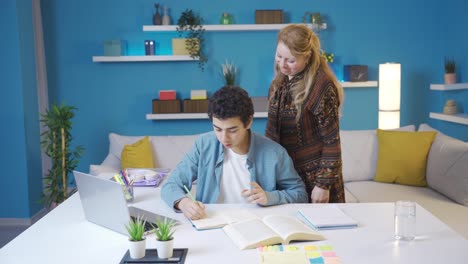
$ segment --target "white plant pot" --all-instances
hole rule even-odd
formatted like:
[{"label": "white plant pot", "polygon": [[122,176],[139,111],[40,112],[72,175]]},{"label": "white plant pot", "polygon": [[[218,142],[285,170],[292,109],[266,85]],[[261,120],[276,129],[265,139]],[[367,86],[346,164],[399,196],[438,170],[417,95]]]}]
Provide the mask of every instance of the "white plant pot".
[{"label": "white plant pot", "polygon": [[141,240],[143,241],[133,241],[129,240],[129,247],[130,257],[133,259],[139,259],[145,257],[146,249],[146,239]]},{"label": "white plant pot", "polygon": [[168,258],[172,257],[173,253],[173,245],[174,239],[173,239],[169,241],[160,241],[156,239],[156,245],[157,253],[159,258]]}]

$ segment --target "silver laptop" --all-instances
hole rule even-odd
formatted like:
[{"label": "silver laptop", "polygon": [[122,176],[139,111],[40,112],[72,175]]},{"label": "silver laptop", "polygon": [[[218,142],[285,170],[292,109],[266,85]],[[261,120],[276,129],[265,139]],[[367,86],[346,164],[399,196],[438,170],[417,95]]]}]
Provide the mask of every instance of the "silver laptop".
[{"label": "silver laptop", "polygon": [[76,171],[73,171],[85,216],[88,221],[107,228],[122,234],[129,235],[125,227],[132,217],[142,217],[147,220],[147,225],[144,230],[149,232],[153,229],[151,224],[157,227],[155,223],[157,219],[166,217],[138,208],[131,206],[127,206],[122,186],[118,183],[111,180],[104,179],[88,174]]}]

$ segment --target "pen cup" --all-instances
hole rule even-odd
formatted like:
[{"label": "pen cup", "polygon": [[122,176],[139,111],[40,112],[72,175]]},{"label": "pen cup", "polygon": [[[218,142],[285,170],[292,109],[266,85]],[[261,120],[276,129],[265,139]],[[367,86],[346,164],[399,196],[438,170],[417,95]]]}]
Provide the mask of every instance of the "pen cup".
[{"label": "pen cup", "polygon": [[416,211],[416,206],[415,202],[411,201],[397,201],[395,204],[394,214],[395,224],[394,222],[395,240],[404,240],[409,241],[415,239]]},{"label": "pen cup", "polygon": [[125,198],[128,203],[132,203],[134,199],[134,189],[133,185],[122,185],[122,186],[124,193]]}]

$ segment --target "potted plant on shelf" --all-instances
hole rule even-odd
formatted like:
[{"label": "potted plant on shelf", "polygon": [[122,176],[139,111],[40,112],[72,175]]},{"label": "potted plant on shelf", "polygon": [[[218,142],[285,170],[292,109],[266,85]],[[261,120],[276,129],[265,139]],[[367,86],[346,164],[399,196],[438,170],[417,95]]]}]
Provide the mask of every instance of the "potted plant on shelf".
[{"label": "potted plant on shelf", "polygon": [[75,107],[66,105],[62,103],[61,105],[53,104],[51,108],[40,114],[41,117],[40,121],[44,126],[46,130],[40,135],[41,139],[41,146],[46,155],[51,158],[51,166],[44,178],[45,185],[41,200],[44,204],[49,209],[54,207],[68,198],[70,194],[74,193],[77,189],[68,189],[68,175],[78,166],[78,160],[81,156],[84,150],[83,146],[78,146],[72,150],[71,143],[73,139],[71,134],[72,124],[71,120],[74,116]]},{"label": "potted plant on shelf", "polygon": [[[186,9],[186,10],[182,12],[177,22],[177,31],[179,32],[179,36],[182,36],[182,33],[186,33],[185,36],[186,38],[182,40],[185,42],[185,48],[190,56],[190,57],[194,59],[198,59],[198,64],[201,70],[204,71],[204,66],[207,61],[207,57],[204,53],[203,46],[204,48],[204,34],[205,30],[203,26],[203,18],[190,9]],[[174,39],[173,41],[173,47],[174,45]],[[181,40],[177,40],[180,42]]]},{"label": "potted plant on shelf", "polygon": [[454,60],[449,58],[445,58],[445,74],[444,79],[446,84],[452,84],[456,83],[456,75],[455,71],[456,67],[456,64]]},{"label": "potted plant on shelf", "polygon": [[172,257],[173,253],[173,238],[175,222],[172,220],[167,219],[169,218],[164,218],[164,220],[158,219],[156,222],[157,226],[154,230],[156,237],[156,245],[157,253],[159,258],[168,258]]},{"label": "potted plant on shelf", "polygon": [[228,86],[232,86],[236,85],[237,69],[237,68],[233,63],[226,61],[225,63],[221,65],[222,67],[222,72],[221,72],[224,82],[225,85]]},{"label": "potted plant on shelf", "polygon": [[128,233],[129,237],[129,251],[131,259],[139,259],[145,257],[146,251],[146,239],[144,236],[144,229],[146,221],[142,217],[138,217],[135,219],[131,219],[125,227]]}]

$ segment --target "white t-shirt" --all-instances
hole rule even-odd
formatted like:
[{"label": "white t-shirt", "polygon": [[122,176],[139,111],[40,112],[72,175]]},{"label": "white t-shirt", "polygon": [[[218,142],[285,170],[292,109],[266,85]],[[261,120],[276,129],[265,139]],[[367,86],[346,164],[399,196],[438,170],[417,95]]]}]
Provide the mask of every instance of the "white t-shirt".
[{"label": "white t-shirt", "polygon": [[224,148],[224,155],[223,170],[221,178],[220,188],[220,192],[218,200],[218,203],[247,203],[246,199],[240,193],[245,189],[250,189],[250,182],[251,176],[248,170],[247,165],[247,154],[243,155],[240,155],[229,149]]}]

